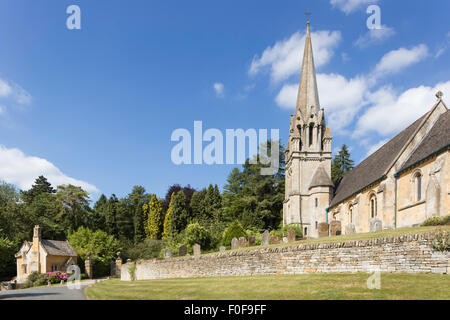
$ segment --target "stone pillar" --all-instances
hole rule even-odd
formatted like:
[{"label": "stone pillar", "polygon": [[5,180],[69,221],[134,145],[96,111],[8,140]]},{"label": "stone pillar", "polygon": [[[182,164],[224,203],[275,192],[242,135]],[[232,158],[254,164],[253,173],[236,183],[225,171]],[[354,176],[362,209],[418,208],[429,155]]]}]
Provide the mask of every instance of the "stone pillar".
[{"label": "stone pillar", "polygon": [[115,261],[115,273],[116,271],[115,275],[120,278],[121,274],[122,262],[122,260],[120,256],[120,252],[117,252],[117,259]]},{"label": "stone pillar", "polygon": [[86,275],[89,279],[93,279],[93,265],[90,252],[88,252],[87,255],[87,257],[85,261],[85,269]]}]

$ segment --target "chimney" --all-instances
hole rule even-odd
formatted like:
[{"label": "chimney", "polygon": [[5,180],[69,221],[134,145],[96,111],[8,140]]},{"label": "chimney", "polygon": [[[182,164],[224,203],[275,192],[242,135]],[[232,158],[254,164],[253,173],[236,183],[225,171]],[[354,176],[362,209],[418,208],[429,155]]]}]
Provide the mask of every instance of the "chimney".
[{"label": "chimney", "polygon": [[35,240],[40,241],[41,239],[41,230],[39,226],[40,225],[36,225],[34,228],[33,243]]}]

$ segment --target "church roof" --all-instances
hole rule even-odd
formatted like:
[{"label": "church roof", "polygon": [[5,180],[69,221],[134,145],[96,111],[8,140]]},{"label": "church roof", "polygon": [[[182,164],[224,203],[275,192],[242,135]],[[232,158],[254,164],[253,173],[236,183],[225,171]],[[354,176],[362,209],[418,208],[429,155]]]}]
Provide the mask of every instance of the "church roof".
[{"label": "church roof", "polygon": [[73,256],[77,256],[77,254],[68,241],[46,240],[41,240],[41,243],[46,252],[50,255],[67,256],[71,257]]},{"label": "church roof", "polygon": [[330,207],[334,206],[373,183],[383,178],[389,167],[399,154],[409,139],[416,131],[424,119],[429,113],[427,113],[401,132],[345,175],[335,190],[335,195],[330,203]]},{"label": "church roof", "polygon": [[313,188],[314,187],[329,186],[334,187],[334,185],[330,177],[322,166],[319,166],[316,171],[311,182],[309,189]]},{"label": "church roof", "polygon": [[441,115],[430,131],[417,148],[412,154],[399,171],[402,171],[410,167],[418,162],[439,151],[450,145],[450,110],[448,110]]},{"label": "church roof", "polygon": [[296,112],[301,113],[303,117],[307,117],[308,114],[311,107],[313,107],[316,113],[320,108],[315,69],[314,62],[312,45],[310,31],[310,25],[308,21],[307,26],[307,30],[303,60],[301,73],[301,77],[299,87],[297,99]]}]

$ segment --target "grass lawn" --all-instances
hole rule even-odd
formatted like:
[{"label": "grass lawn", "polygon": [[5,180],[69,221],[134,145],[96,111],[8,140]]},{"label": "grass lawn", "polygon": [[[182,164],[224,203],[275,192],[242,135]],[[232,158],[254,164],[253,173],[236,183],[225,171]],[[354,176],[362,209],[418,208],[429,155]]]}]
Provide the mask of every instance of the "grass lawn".
[{"label": "grass lawn", "polygon": [[[317,238],[311,239],[306,239],[298,241],[291,243],[283,243],[266,246],[264,246],[270,248],[273,247],[281,247],[285,246],[313,244],[325,243],[329,243],[349,241],[370,240],[368,239],[393,237],[405,235],[422,234],[430,233],[434,232],[438,230],[443,230],[450,231],[450,225],[445,225],[443,226],[412,227],[404,228],[390,229],[377,232],[367,233],[358,233],[347,235],[342,235],[330,237]],[[262,248],[259,246],[257,247],[248,247],[244,248],[236,249],[236,251],[241,250],[253,250],[256,248]]]},{"label": "grass lawn", "polygon": [[391,300],[400,299],[440,299],[450,300],[450,275],[428,274],[381,274],[381,290],[368,290],[366,282],[370,274],[359,273],[357,274],[318,274],[296,275],[249,276],[241,277],[221,277],[178,279],[149,280],[130,282],[123,282],[117,279],[104,281],[87,288],[86,292],[88,299],[143,300],[297,300],[326,299],[330,300],[345,299],[387,299]]}]

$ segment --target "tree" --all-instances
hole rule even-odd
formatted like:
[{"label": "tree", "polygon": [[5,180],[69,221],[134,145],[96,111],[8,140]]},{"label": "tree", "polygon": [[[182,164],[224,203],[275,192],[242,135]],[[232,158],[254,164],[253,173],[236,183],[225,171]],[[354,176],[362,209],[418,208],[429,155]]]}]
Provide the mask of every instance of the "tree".
[{"label": "tree", "polygon": [[226,228],[223,234],[222,240],[222,244],[225,246],[230,246],[231,244],[232,239],[235,238],[239,239],[241,237],[246,237],[247,233],[239,222],[239,221],[235,220]]},{"label": "tree", "polygon": [[171,215],[172,227],[174,232],[179,232],[183,231],[189,222],[188,220],[189,216],[186,203],[186,199],[185,195],[183,191],[179,191],[179,192],[175,194],[173,199]]},{"label": "tree", "polygon": [[56,191],[44,176],[39,176],[35,181],[33,186],[32,186],[30,190],[21,192],[22,198],[23,201],[27,204],[28,204],[32,203],[35,198],[39,195],[43,193],[47,193],[51,194],[56,193]]},{"label": "tree", "polygon": [[128,208],[133,215],[134,235],[134,243],[137,244],[145,239],[145,217],[143,212],[142,207],[145,203],[149,201],[149,196],[146,192],[145,188],[141,186],[134,186],[132,192],[128,196],[126,203]]},{"label": "tree", "polygon": [[198,223],[192,223],[187,226],[185,232],[185,241],[188,245],[193,246],[194,244],[198,244],[202,247],[200,248],[207,250],[212,248],[213,246],[212,245],[213,239],[210,232],[205,228]]},{"label": "tree", "polygon": [[93,231],[90,228],[80,227],[77,231],[70,233],[68,237],[69,242],[80,258],[80,264],[87,258],[87,254],[90,253],[93,260],[94,260],[104,273],[109,272],[111,260],[115,259],[117,252],[121,249],[118,241],[112,236],[101,230]]},{"label": "tree", "polygon": [[277,229],[282,219],[282,213],[284,197],[284,187],[285,183],[284,174],[284,150],[283,146],[279,145],[279,164],[278,171],[271,175],[261,175],[261,169],[266,166],[261,163],[266,161],[261,154],[271,155],[272,143],[280,143],[270,141],[262,147],[264,152],[257,156],[257,163],[250,163],[249,159],[244,163],[242,172],[236,168],[231,172],[224,188],[224,193],[222,198],[223,216],[222,220],[228,221],[232,221],[236,219],[246,228],[251,228],[259,230],[270,229],[268,230]]},{"label": "tree", "polygon": [[169,238],[172,236],[173,232],[172,219],[172,215],[174,199],[174,195],[172,192],[171,200],[166,214],[164,219],[163,232],[163,238]]},{"label": "tree", "polygon": [[332,175],[332,181],[336,184],[337,180],[341,178],[349,171],[354,168],[354,161],[350,159],[350,153],[346,145],[344,144],[338,154],[333,158],[331,171]]},{"label": "tree", "polygon": [[171,199],[172,194],[177,193],[180,191],[183,191],[185,195],[186,199],[186,205],[188,209],[190,207],[191,199],[196,190],[189,185],[189,184],[182,188],[179,184],[175,184],[170,186],[165,196],[164,202],[163,205],[163,209],[166,213],[167,212]]},{"label": "tree", "polygon": [[81,226],[87,226],[89,221],[88,216],[90,211],[89,202],[89,194],[80,187],[74,186],[70,184],[68,185],[62,185],[57,187],[57,191],[56,196],[63,206],[62,216],[62,220],[68,231],[77,230]]},{"label": "tree", "polygon": [[13,277],[16,271],[15,254],[16,247],[15,247],[13,242],[3,237],[1,230],[0,231],[0,280],[8,280]]},{"label": "tree", "polygon": [[153,194],[148,205],[146,204],[143,205],[143,211],[147,218],[146,234],[148,239],[160,239],[161,235],[162,208],[162,201],[157,198],[155,194]]}]

